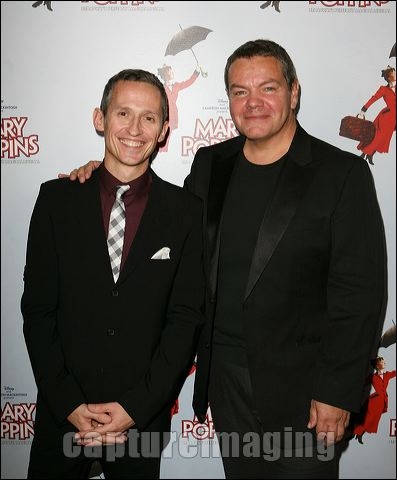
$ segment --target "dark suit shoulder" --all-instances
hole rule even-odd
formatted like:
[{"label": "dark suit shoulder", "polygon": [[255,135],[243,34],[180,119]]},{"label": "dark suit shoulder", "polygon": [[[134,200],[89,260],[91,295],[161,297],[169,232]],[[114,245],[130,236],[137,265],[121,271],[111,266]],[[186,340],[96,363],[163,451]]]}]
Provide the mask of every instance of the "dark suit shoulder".
[{"label": "dark suit shoulder", "polygon": [[97,183],[97,172],[94,171],[91,178],[82,183],[81,184],[78,180],[72,181],[68,178],[54,179],[49,180],[42,183],[40,188],[41,192],[51,195],[62,195],[73,194],[77,192],[81,192],[89,190]]},{"label": "dark suit shoulder", "polygon": [[41,188],[49,192],[76,190],[76,189],[81,190],[86,189],[94,183],[94,179],[92,176],[91,178],[82,183],[81,184],[78,180],[72,181],[68,178],[62,178],[58,179],[58,178],[45,181],[41,184]]},{"label": "dark suit shoulder", "polygon": [[65,178],[61,179],[53,179],[45,181],[41,184],[41,188],[47,191],[55,191],[61,188],[62,188],[62,184],[66,184],[67,182],[72,183],[68,178]]},{"label": "dark suit shoulder", "polygon": [[372,173],[366,161],[351,152],[345,151],[337,147],[315,137],[311,137],[311,155],[313,160],[309,166],[316,172],[315,176],[324,184],[324,188],[333,188],[341,192],[346,188],[353,188],[356,192],[361,191],[364,196],[364,192],[370,192],[372,196],[376,191]]},{"label": "dark suit shoulder", "polygon": [[199,148],[196,153],[189,173],[185,180],[185,187],[190,191],[197,193],[203,199],[206,195],[206,185],[208,184],[211,170],[213,163],[217,161],[226,162],[236,157],[237,154],[242,151],[245,140],[245,136],[238,136],[213,145]]},{"label": "dark suit shoulder", "polygon": [[184,188],[180,186],[171,183],[161,178],[154,174],[153,177],[155,183],[161,190],[164,197],[164,202],[175,205],[183,210],[187,208],[195,208],[193,209],[201,208],[201,200],[195,195]]},{"label": "dark suit shoulder", "polygon": [[245,140],[245,136],[240,135],[227,140],[226,140],[216,144],[204,147],[199,148],[195,156],[207,156],[220,155],[224,156],[224,155],[228,156],[232,155],[242,149]]},{"label": "dark suit shoulder", "polygon": [[356,164],[358,164],[365,168],[368,164],[361,158],[355,154],[341,149],[325,141],[311,136],[313,159],[319,159],[323,162],[335,166],[335,168],[348,169],[352,168]]},{"label": "dark suit shoulder", "polygon": [[291,157],[297,164],[305,167],[312,171],[313,177],[317,181],[313,184],[321,183],[323,189],[330,188],[341,191],[347,183],[357,185],[363,188],[373,183],[372,173],[367,163],[360,157],[350,152],[341,149],[327,142],[309,134],[298,124],[298,128],[290,150]]}]

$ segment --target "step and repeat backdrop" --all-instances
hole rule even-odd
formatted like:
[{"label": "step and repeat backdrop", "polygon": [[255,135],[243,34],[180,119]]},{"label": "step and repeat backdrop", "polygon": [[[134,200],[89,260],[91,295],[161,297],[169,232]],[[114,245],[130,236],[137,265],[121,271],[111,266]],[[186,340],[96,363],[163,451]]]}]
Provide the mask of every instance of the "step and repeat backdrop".
[{"label": "step and repeat backdrop", "polygon": [[[377,394],[390,396],[388,410],[379,412],[369,427],[364,425],[361,440],[351,439],[341,461],[341,478],[395,478],[396,399],[395,384],[396,346],[395,320],[396,210],[396,175],[395,94],[381,95],[377,92],[391,80],[383,71],[396,67],[396,3],[392,1],[229,1],[1,1],[1,214],[2,259],[1,263],[2,325],[1,430],[2,453],[1,478],[26,478],[29,450],[33,438],[36,404],[36,388],[23,338],[20,303],[29,220],[41,183],[90,160],[103,158],[103,141],[92,126],[92,111],[100,102],[104,85],[112,75],[126,68],[141,68],[153,71],[167,86],[171,115],[171,131],[167,145],[159,152],[153,163],[154,170],[166,180],[181,186],[190,169],[195,152],[200,148],[238,135],[229,114],[223,79],[226,58],[242,43],[258,38],[272,39],[285,47],[295,63],[302,88],[299,121],[308,132],[341,148],[361,155],[357,140],[340,135],[341,120],[347,116],[356,116],[367,103],[366,119],[374,121],[380,113],[387,119],[375,134],[382,136],[370,166],[375,182],[386,229],[389,264],[389,301],[378,354],[385,359],[390,378],[388,387]],[[225,478],[210,412],[206,424],[199,424],[192,411],[191,400],[195,373],[193,368],[185,383],[174,410],[171,441],[164,453],[161,470],[161,478]],[[102,475],[98,469],[92,476]]]}]

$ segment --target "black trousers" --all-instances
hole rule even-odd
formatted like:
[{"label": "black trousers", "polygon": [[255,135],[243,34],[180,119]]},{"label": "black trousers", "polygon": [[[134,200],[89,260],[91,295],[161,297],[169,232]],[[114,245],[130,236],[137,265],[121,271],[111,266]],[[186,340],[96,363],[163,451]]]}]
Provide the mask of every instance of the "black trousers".
[{"label": "black trousers", "polygon": [[81,447],[74,440],[74,431],[70,423],[66,422],[62,425],[56,425],[43,402],[38,401],[35,426],[35,432],[31,449],[28,473],[28,478],[41,479],[67,479],[88,478],[92,466],[95,461],[99,462],[107,480],[112,478],[119,479],[142,478],[152,479],[159,478],[161,453],[169,439],[169,417],[165,416],[159,418],[150,426],[158,427],[158,431],[148,431],[140,432],[135,429],[129,429],[127,442],[123,444],[93,447]]},{"label": "black trousers", "polygon": [[252,387],[249,372],[247,367],[223,361],[215,355],[212,363],[209,392],[209,401],[215,429],[218,437],[226,479],[233,479],[253,478],[262,479],[337,479],[339,475],[339,463],[341,448],[340,443],[327,449],[323,445],[318,445],[313,434],[309,432],[293,432],[291,428],[281,432],[266,432],[266,428],[261,422],[253,405]]}]

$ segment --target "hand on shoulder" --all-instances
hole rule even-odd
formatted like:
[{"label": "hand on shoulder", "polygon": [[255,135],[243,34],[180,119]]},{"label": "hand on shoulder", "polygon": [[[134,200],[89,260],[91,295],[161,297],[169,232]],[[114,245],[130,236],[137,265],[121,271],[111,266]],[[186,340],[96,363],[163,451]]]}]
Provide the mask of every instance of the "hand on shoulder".
[{"label": "hand on shoulder", "polygon": [[91,177],[93,171],[100,166],[102,162],[97,160],[92,160],[84,165],[76,168],[72,170],[69,174],[61,173],[58,174],[58,178],[68,178],[72,181],[78,179],[80,183],[83,183]]}]

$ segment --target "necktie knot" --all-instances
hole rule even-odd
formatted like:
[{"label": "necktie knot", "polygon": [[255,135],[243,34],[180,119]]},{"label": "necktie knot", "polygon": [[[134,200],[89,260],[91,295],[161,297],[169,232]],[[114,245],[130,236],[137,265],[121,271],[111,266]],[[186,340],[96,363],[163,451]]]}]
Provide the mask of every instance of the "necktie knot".
[{"label": "necktie knot", "polygon": [[116,196],[116,200],[121,200],[121,199],[125,192],[129,190],[130,186],[128,185],[118,185],[117,187]]}]

